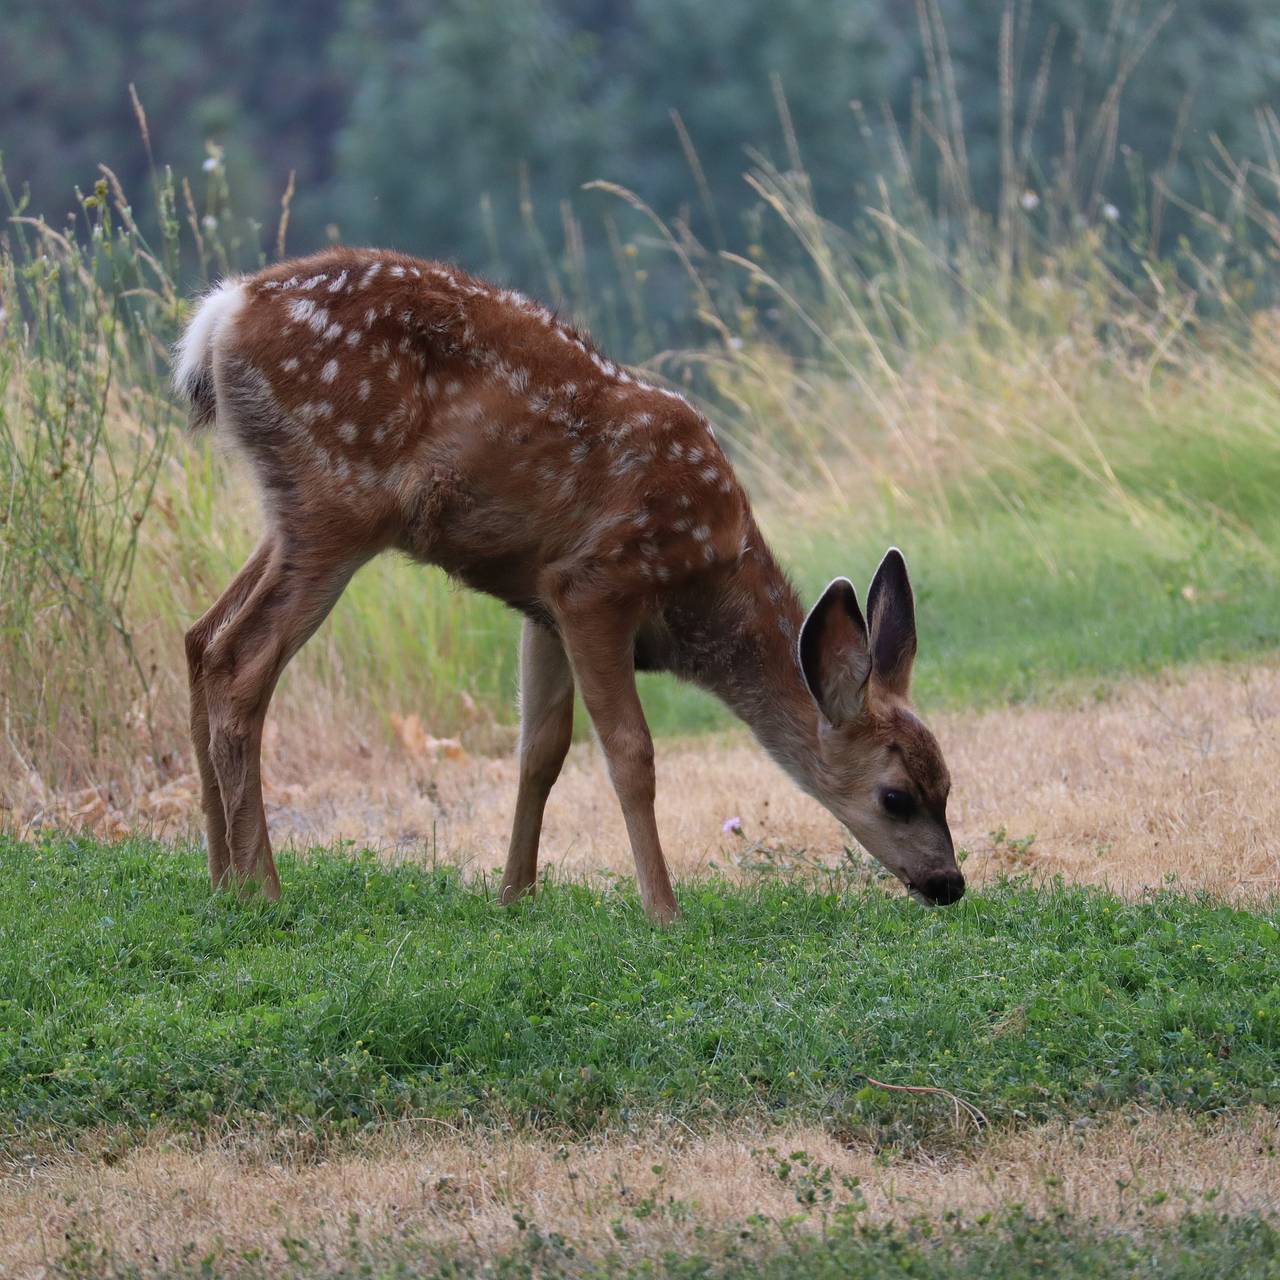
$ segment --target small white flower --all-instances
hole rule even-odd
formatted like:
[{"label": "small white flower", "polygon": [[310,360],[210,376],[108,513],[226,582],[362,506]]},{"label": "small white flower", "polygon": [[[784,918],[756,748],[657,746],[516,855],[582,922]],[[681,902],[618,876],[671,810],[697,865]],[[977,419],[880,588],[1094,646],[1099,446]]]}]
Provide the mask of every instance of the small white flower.
[{"label": "small white flower", "polygon": [[215,172],[219,167],[219,161],[217,157],[213,156],[209,156],[203,162],[202,169],[207,173]]},{"label": "small white flower", "polygon": [[730,337],[729,342],[731,349],[736,351],[742,349],[744,344],[742,338],[735,335]]},{"label": "small white flower", "polygon": [[217,230],[218,224],[218,219],[213,214],[203,216],[202,223],[204,230],[211,233]]},{"label": "small white flower", "polygon": [[1104,219],[1109,222],[1115,222],[1119,217],[1119,209],[1113,204],[1108,202],[1102,206],[1101,214]]},{"label": "small white flower", "polygon": [[1031,190],[1024,190],[1020,198],[1019,203],[1024,211],[1031,212],[1038,208],[1040,204],[1040,198],[1037,193]]}]

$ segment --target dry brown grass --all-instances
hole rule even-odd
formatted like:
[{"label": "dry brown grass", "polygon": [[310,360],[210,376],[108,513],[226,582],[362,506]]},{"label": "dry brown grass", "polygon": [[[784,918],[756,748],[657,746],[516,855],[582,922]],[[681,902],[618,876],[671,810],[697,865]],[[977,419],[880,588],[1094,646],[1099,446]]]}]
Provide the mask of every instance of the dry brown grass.
[{"label": "dry brown grass", "polygon": [[[979,882],[1012,870],[1054,874],[1136,895],[1174,875],[1182,885],[1237,897],[1263,896],[1280,890],[1280,732],[1280,666],[1216,667],[1132,683],[1100,700],[938,717],[936,724],[954,773],[952,821],[958,845],[971,851],[965,870]],[[498,867],[503,860],[515,783],[515,761],[425,747],[410,736],[405,747],[340,740],[328,715],[291,703],[270,733],[266,753],[269,813],[276,841],[309,844],[347,838],[411,860],[454,860],[473,870]],[[837,861],[845,844],[836,822],[795,788],[744,734],[659,744],[659,820],[674,873],[694,877],[714,868],[745,876],[765,862]],[[567,876],[632,872],[624,828],[596,746],[576,746],[548,808],[542,865]],[[27,812],[109,831],[140,827],[166,834],[194,831],[198,808],[194,779],[189,773],[158,790],[110,801],[97,791],[44,800]],[[725,834],[721,824],[731,816],[741,817],[744,835]]]},{"label": "dry brown grass", "polygon": [[[1276,1117],[1262,1111],[1209,1123],[1173,1114],[1129,1113],[1083,1129],[1061,1123],[994,1137],[968,1154],[880,1161],[870,1148],[843,1146],[817,1128],[793,1128],[764,1135],[747,1130],[698,1139],[676,1130],[644,1137],[609,1137],[568,1148],[535,1138],[401,1131],[377,1136],[329,1157],[298,1162],[267,1155],[250,1138],[228,1139],[193,1150],[159,1137],[112,1163],[88,1153],[13,1172],[0,1186],[0,1270],[7,1275],[33,1275],[58,1256],[67,1232],[107,1243],[148,1272],[193,1244],[197,1258],[208,1251],[261,1249],[267,1258],[282,1258],[281,1238],[289,1235],[335,1251],[349,1238],[349,1214],[358,1214],[360,1236],[412,1234],[417,1240],[490,1250],[514,1243],[514,1211],[594,1252],[611,1243],[610,1224],[620,1217],[627,1224],[631,1248],[643,1253],[693,1244],[697,1225],[726,1225],[757,1211],[777,1218],[797,1212],[795,1193],[772,1173],[762,1148],[805,1151],[839,1175],[858,1176],[874,1220],[938,1219],[950,1208],[969,1218],[1017,1201],[1036,1214],[1059,1208],[1110,1226],[1173,1219],[1215,1190],[1214,1210],[1275,1215],[1280,1208],[1280,1163]],[[641,1219],[631,1212],[648,1196],[660,1209]]]}]

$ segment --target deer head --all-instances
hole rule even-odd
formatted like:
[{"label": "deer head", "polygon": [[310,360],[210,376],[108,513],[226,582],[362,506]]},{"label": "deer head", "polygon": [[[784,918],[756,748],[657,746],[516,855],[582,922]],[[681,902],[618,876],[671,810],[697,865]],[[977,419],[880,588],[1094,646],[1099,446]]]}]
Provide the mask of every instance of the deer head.
[{"label": "deer head", "polygon": [[929,904],[950,905],[963,895],[965,884],[956,860],[945,811],[951,781],[937,740],[908,705],[910,679],[917,644],[913,595],[904,559],[896,548],[890,548],[876,572],[867,595],[868,624],[860,610],[855,589],[847,579],[838,578],[828,586],[804,622],[799,637],[799,663],[818,715],[817,777],[810,779],[815,794],[878,861],[906,885],[912,896]]}]

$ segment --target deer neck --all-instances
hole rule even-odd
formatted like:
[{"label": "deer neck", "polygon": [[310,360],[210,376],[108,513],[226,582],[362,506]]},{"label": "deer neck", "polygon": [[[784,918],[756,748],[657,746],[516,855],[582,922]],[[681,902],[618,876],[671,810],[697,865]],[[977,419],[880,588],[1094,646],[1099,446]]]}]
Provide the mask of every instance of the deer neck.
[{"label": "deer neck", "polygon": [[799,597],[757,532],[751,549],[717,590],[704,594],[672,621],[670,669],[720,698],[750,729],[767,752],[806,792],[817,795],[822,772],[816,707],[799,668],[797,645],[804,614]]}]

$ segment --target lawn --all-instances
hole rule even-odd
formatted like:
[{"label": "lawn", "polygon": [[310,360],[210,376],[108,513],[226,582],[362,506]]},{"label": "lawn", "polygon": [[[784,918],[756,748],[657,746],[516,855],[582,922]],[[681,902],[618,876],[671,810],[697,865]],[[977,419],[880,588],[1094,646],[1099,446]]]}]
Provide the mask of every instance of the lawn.
[{"label": "lawn", "polygon": [[705,1129],[735,1118],[819,1120],[829,1131],[899,1148],[966,1134],[948,1097],[887,1092],[868,1081],[949,1089],[1000,1126],[1101,1111],[1132,1101],[1215,1113],[1253,1103],[1280,1105],[1280,948],[1274,908],[1249,911],[1168,891],[1132,903],[1098,890],[1006,883],[968,896],[955,910],[930,911],[870,887],[769,878],[743,889],[712,880],[683,886],[684,922],[666,932],[645,924],[629,885],[558,884],[511,913],[495,907],[489,885],[464,883],[456,872],[318,852],[305,862],[283,858],[284,899],[278,905],[209,896],[200,854],[134,839],[108,846],[60,835],[29,844],[0,836],[0,1124],[10,1131],[73,1135],[88,1126],[205,1125],[220,1117],[285,1117],[339,1133],[405,1114],[589,1135],[657,1112]]}]

